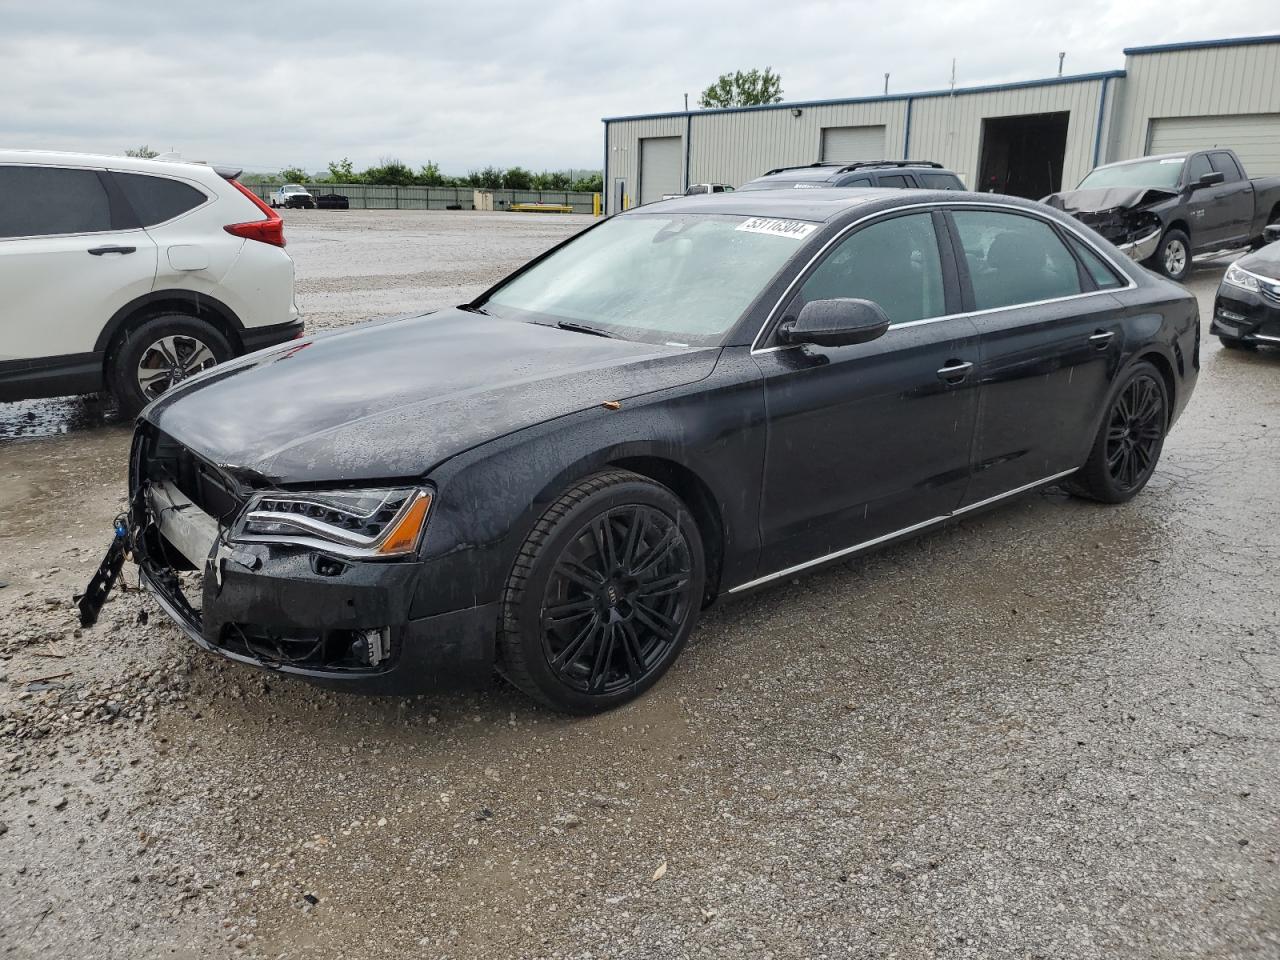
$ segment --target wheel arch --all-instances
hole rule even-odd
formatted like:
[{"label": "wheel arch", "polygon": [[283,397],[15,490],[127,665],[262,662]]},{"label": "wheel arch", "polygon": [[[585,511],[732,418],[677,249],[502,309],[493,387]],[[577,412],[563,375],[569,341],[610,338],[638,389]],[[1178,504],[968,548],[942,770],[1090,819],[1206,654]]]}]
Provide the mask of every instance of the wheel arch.
[{"label": "wheel arch", "polygon": [[152,292],[137,298],[116,311],[102,330],[95,345],[95,351],[103,355],[105,368],[124,335],[146,319],[163,313],[172,312],[187,314],[209,322],[225,336],[237,352],[244,350],[240,333],[244,328],[240,319],[227,305],[213,297],[192,291],[176,290],[163,290]]},{"label": "wheel arch", "polygon": [[1137,354],[1129,367],[1144,361],[1149,362],[1158,370],[1166,386],[1168,397],[1167,416],[1171,419],[1176,408],[1176,378],[1173,363],[1163,353],[1156,349],[1148,349]]},{"label": "wheel arch", "polygon": [[669,458],[651,455],[621,456],[608,461],[608,466],[625,469],[655,481],[671,489],[689,509],[698,528],[703,544],[706,567],[705,602],[710,602],[718,595],[726,540],[723,514],[711,488],[703,478],[689,466]]}]

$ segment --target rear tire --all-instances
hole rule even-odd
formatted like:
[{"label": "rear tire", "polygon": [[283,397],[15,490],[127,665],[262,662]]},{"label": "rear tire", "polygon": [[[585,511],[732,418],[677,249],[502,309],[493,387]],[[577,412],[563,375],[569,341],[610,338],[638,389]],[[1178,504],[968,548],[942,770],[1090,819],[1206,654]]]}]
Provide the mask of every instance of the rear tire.
[{"label": "rear tire", "polygon": [[1146,485],[1157,464],[1168,428],[1170,404],[1167,385],[1158,369],[1150,362],[1140,361],[1121,376],[1108,402],[1105,414],[1086,464],[1064,484],[1068,491],[1079,496],[1107,503],[1122,503],[1132,498]]},{"label": "rear tire", "polygon": [[705,581],[703,545],[693,516],[671,490],[647,478],[621,469],[586,476],[557,499],[538,520],[519,551],[503,594],[498,641],[498,671],[526,694],[558,711],[587,714],[611,709],[637,697],[658,681],[681,651],[698,618]]},{"label": "rear tire", "polygon": [[1154,269],[1170,279],[1180,282],[1184,280],[1190,271],[1192,257],[1189,237],[1183,230],[1172,229],[1167,231],[1161,240],[1156,252],[1150,261]]},{"label": "rear tire", "polygon": [[149,318],[128,333],[113,349],[108,369],[108,383],[125,415],[133,415],[173,385],[202,370],[231,358],[235,352],[226,337],[212,325],[186,314],[166,313]]}]

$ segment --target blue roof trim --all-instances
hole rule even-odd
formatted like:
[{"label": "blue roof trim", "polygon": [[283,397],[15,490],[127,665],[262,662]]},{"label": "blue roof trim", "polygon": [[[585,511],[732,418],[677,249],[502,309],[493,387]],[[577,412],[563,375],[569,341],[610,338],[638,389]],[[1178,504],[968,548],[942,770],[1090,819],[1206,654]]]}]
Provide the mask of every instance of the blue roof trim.
[{"label": "blue roof trim", "polygon": [[957,96],[1055,85],[1097,81],[1125,76],[1125,70],[1114,70],[1077,75],[968,87],[958,87],[953,91],[949,89],[876,96],[802,101],[785,101],[780,103],[741,107],[722,108],[609,117],[602,118],[604,123],[639,120],[678,118],[773,110],[787,110],[821,106],[900,102],[916,99]]},{"label": "blue roof trim", "polygon": [[1211,40],[1176,42],[1156,45],[1124,48],[1122,52],[1126,56],[1175,51],[1268,44],[1280,44],[1280,35],[1257,36]]}]

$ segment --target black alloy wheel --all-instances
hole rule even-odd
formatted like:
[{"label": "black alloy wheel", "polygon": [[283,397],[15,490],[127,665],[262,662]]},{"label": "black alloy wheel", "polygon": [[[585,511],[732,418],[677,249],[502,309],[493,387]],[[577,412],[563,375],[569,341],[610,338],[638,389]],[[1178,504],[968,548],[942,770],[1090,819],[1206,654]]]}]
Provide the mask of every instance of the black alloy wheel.
[{"label": "black alloy wheel", "polygon": [[500,669],[512,683],[552,707],[573,712],[591,712],[611,708],[640,694],[662,675],[681,650],[700,611],[704,581],[702,544],[692,516],[670,490],[646,478],[621,470],[588,477],[561,497],[540,520],[519,554],[504,596]]},{"label": "black alloy wheel", "polygon": [[1105,502],[1118,503],[1130,499],[1147,484],[1159,459],[1169,424],[1169,393],[1164,378],[1150,362],[1141,361],[1121,377],[1108,407],[1088,461],[1066,484],[1072,492]]}]

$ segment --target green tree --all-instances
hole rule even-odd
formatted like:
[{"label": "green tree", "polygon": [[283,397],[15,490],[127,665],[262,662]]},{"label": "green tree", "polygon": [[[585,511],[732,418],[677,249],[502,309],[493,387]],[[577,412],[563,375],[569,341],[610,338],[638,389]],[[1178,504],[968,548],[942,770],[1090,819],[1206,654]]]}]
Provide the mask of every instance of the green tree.
[{"label": "green tree", "polygon": [[311,179],[310,175],[304,170],[300,168],[285,168],[279,172],[279,178],[286,183],[297,183],[299,184],[307,182]]},{"label": "green tree", "polygon": [[344,183],[351,184],[360,182],[360,177],[355,171],[352,163],[349,159],[344,157],[341,161],[329,161],[327,181],[331,183]]},{"label": "green tree", "polygon": [[428,160],[420,169],[415,178],[416,183],[420,185],[438,187],[452,185],[453,178],[443,175],[437,163]]},{"label": "green tree", "polygon": [[129,157],[150,159],[159,156],[158,152],[153,150],[147,145],[142,145],[138,147],[126,149],[125,156]]},{"label": "green tree", "polygon": [[397,158],[384,157],[379,160],[378,165],[367,169],[362,174],[362,181],[369,184],[383,185],[406,186],[414,185],[416,181],[415,175],[409,167]]},{"label": "green tree", "polygon": [[529,190],[533,188],[533,175],[527,170],[519,166],[515,166],[508,169],[503,176],[503,184],[506,189],[521,190]]},{"label": "green tree", "polygon": [[577,192],[603,192],[603,177],[602,173],[595,173],[588,176],[579,178],[571,183],[570,189]]},{"label": "green tree", "polygon": [[562,171],[545,171],[532,177],[532,189],[552,191],[562,191],[571,189],[572,179],[569,173]]},{"label": "green tree", "polygon": [[781,77],[768,67],[761,71],[757,69],[722,74],[717,81],[704,90],[698,102],[703,109],[758,105],[776,103],[782,101]]}]

